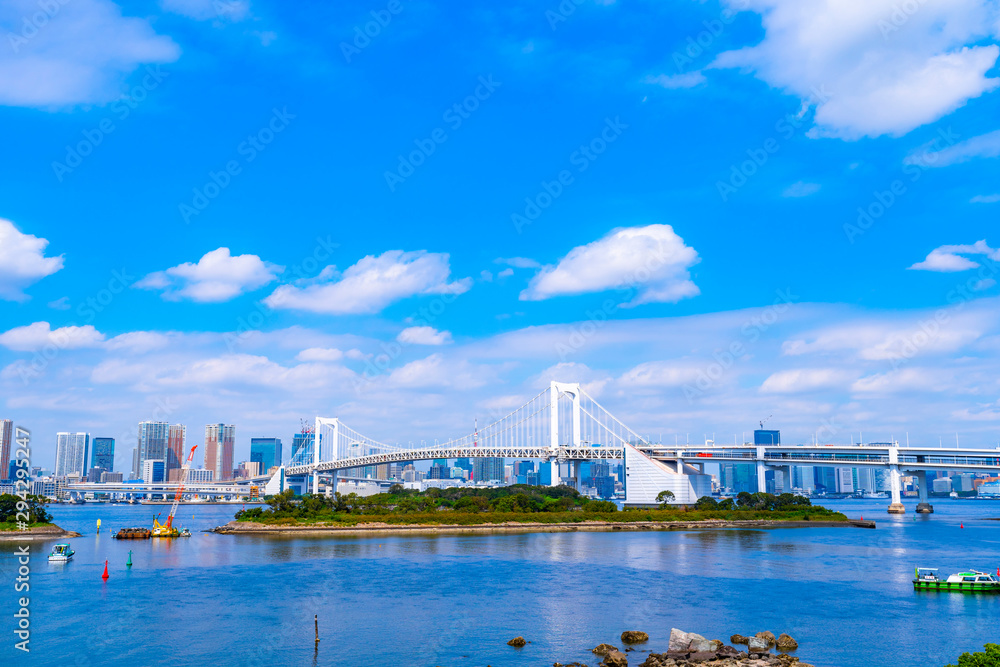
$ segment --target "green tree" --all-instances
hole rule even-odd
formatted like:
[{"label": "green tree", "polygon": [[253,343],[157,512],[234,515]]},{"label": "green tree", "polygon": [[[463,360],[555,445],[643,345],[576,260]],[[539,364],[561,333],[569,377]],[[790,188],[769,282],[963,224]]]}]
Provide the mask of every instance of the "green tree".
[{"label": "green tree", "polygon": [[702,510],[710,510],[717,509],[719,504],[715,499],[710,496],[702,496],[695,502],[695,509]]},{"label": "green tree", "polygon": [[656,502],[660,504],[661,508],[666,509],[670,503],[672,501],[676,498],[673,492],[669,490],[663,490],[658,494],[656,498]]},{"label": "green tree", "polygon": [[618,507],[614,502],[605,500],[595,500],[588,503],[585,507],[586,511],[601,512],[618,512]]},{"label": "green tree", "polygon": [[405,489],[401,484],[396,483],[391,485],[387,492],[391,495],[400,495],[404,493]]},{"label": "green tree", "polygon": [[960,654],[957,665],[949,665],[946,667],[1000,667],[1000,645],[994,644],[984,644],[985,651],[973,653],[967,652]]}]

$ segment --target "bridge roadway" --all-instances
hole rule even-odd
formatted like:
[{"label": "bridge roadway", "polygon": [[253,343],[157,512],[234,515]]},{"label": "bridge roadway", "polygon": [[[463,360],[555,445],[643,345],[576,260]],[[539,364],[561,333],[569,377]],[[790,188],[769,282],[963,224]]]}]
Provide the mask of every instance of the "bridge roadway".
[{"label": "bridge roadway", "polygon": [[[890,473],[891,513],[902,513],[900,475],[911,472],[917,476],[920,496],[917,512],[933,512],[927,501],[926,470],[965,472],[1000,471],[1000,449],[900,447],[896,444],[734,446],[696,445],[672,446],[643,444],[638,447],[643,453],[668,465],[673,465],[682,473],[684,464],[694,464],[703,471],[705,462],[750,464],[756,466],[758,490],[765,491],[765,472],[767,468],[782,469],[789,480],[791,465],[802,466],[885,468]],[[580,446],[554,448],[537,446],[429,448],[389,451],[364,456],[286,467],[287,476],[303,476],[383,464],[420,460],[493,457],[573,462],[600,459],[622,459],[624,454],[622,447]]]}]

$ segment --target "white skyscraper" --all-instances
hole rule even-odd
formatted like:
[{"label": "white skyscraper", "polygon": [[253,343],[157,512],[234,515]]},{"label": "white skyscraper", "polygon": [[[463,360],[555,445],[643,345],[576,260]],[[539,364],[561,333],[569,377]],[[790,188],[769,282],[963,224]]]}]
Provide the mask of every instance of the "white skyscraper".
[{"label": "white skyscraper", "polygon": [[65,476],[76,472],[82,477],[86,477],[89,457],[90,433],[79,433],[59,432],[57,436],[57,446],[55,470],[55,476]]}]

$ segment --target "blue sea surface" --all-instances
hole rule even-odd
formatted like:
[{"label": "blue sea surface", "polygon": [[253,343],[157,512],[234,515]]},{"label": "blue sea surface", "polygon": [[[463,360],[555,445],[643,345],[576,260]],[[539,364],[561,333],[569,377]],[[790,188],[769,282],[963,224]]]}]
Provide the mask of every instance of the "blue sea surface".
[{"label": "blue sea surface", "polygon": [[[617,643],[623,629],[644,630],[651,636],[645,649],[665,651],[672,626],[727,641],[731,633],[787,632],[800,642],[798,657],[819,667],[944,666],[962,653],[1000,640],[1000,595],[914,592],[911,583],[914,567],[939,567],[944,575],[971,567],[992,571],[1000,567],[1000,521],[1000,501],[935,500],[935,514],[897,516],[886,515],[887,501],[826,501],[825,506],[879,522],[876,531],[854,528],[550,533],[472,536],[385,536],[358,538],[282,538],[202,533],[231,519],[238,506],[182,506],[178,523],[191,527],[194,536],[172,540],[115,541],[110,532],[124,526],[149,525],[159,506],[53,505],[56,524],[84,535],[69,541],[77,554],[69,564],[50,564],[46,558],[54,542],[32,542],[30,564],[31,652],[14,650],[15,635],[6,631],[3,652],[19,665],[289,665],[537,666],[578,661],[594,666],[598,661],[589,649],[603,642]],[[3,614],[10,620],[17,609],[15,544],[2,542]],[[520,634],[532,643],[515,650],[505,642]],[[314,614],[318,615],[321,643],[314,643]],[[631,653],[630,664],[641,663],[644,654]],[[100,579],[107,559],[110,577]],[[130,549],[134,566],[126,569]]]}]

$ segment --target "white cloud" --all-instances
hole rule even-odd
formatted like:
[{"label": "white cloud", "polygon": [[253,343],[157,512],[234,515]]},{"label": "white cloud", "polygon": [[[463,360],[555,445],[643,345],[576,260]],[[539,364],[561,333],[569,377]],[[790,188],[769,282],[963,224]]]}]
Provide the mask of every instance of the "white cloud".
[{"label": "white cloud", "polygon": [[197,20],[207,20],[211,19],[235,21],[241,21],[249,15],[249,3],[242,0],[161,0],[161,6],[164,10],[179,14]]},{"label": "white cloud", "polygon": [[449,255],[441,253],[429,253],[425,251],[408,252],[393,250],[378,256],[367,256],[346,270],[340,280],[301,287],[290,285],[280,286],[263,301],[272,309],[290,309],[329,314],[355,314],[379,312],[394,302],[417,295],[438,294],[462,294],[472,286],[471,277],[450,283]]},{"label": "white cloud", "polygon": [[[7,0],[0,4],[0,25],[3,29],[5,48],[0,49],[0,104],[9,106],[60,107],[91,103],[98,104],[110,102],[120,96],[119,86],[126,76],[143,64],[161,64],[176,61],[181,51],[169,37],[157,35],[146,19],[122,16],[120,7],[109,0],[75,0],[39,4],[34,0]],[[29,17],[45,16],[48,20],[36,28]],[[42,10],[44,6],[58,7],[50,13]]]},{"label": "white cloud", "polygon": [[673,89],[692,88],[707,81],[705,77],[699,70],[694,72],[672,75],[661,74],[654,76],[647,76],[643,81],[644,83],[657,85],[667,89]]},{"label": "white cloud", "polygon": [[997,6],[991,0],[956,0],[952,2],[920,3],[917,11],[900,17],[899,0],[869,0],[862,2],[819,0],[726,0],[733,10],[749,9],[761,15],[765,36],[758,45],[721,54],[712,67],[748,68],[769,85],[798,96],[807,105],[816,105],[812,136],[829,136],[852,140],[863,136],[900,135],[936,120],[996,87],[999,80],[986,75],[994,66],[1000,51],[996,44],[982,44],[983,38],[996,38]]},{"label": "white cloud", "polygon": [[510,258],[498,258],[493,261],[498,264],[504,264],[516,268],[530,269],[542,267],[541,263],[533,259],[521,257],[514,257]]},{"label": "white cloud", "polygon": [[996,194],[988,195],[976,195],[970,199],[970,203],[995,203],[1000,202],[1000,193]]},{"label": "white cloud", "polygon": [[814,183],[807,183],[803,181],[798,181],[787,188],[782,192],[782,197],[789,198],[797,198],[806,197],[816,193],[821,189],[820,184]]},{"label": "white cloud", "polygon": [[[962,141],[938,150],[930,150],[926,148],[917,149],[907,159],[907,163],[917,163],[924,167],[944,167],[966,162],[978,158],[994,158],[1000,156],[1000,129],[992,132]],[[982,198],[975,197],[972,201],[994,202],[1000,199]],[[931,145],[936,146],[936,142]]]},{"label": "white cloud", "polygon": [[761,392],[766,393],[786,394],[826,389],[843,388],[856,377],[848,371],[831,368],[801,368],[781,371],[772,374],[761,384]]},{"label": "white cloud", "polygon": [[932,250],[924,260],[910,266],[908,270],[919,270],[939,272],[959,272],[971,269],[978,268],[980,264],[962,256],[967,254],[978,255],[984,255],[994,260],[1000,259],[1000,252],[989,247],[983,239],[972,245],[946,245]]},{"label": "white cloud", "polygon": [[344,353],[340,350],[335,348],[309,348],[300,352],[296,357],[297,361],[308,362],[335,362],[340,360],[344,357]]},{"label": "white cloud", "polygon": [[104,335],[96,330],[92,325],[63,327],[52,330],[49,322],[36,322],[30,325],[13,328],[0,335],[0,345],[16,351],[37,351],[50,344],[61,349],[69,349],[93,347],[98,347],[102,345],[105,339]]},{"label": "white cloud", "polygon": [[700,261],[696,251],[685,244],[669,225],[656,224],[648,226],[616,229],[598,241],[575,248],[555,266],[543,267],[520,296],[521,300],[543,300],[556,296],[597,292],[613,289],[635,289],[637,293],[628,305],[632,306],[651,302],[673,302],[698,295],[700,291],[690,278],[689,268]]},{"label": "white cloud", "polygon": [[196,264],[188,263],[150,274],[136,283],[135,287],[144,289],[161,290],[164,300],[189,299],[198,302],[218,302],[227,301],[246,292],[263,286],[275,280],[285,268],[262,260],[258,256],[250,254],[231,256],[229,248],[223,247],[207,253]]},{"label": "white cloud", "polygon": [[698,378],[704,373],[705,369],[690,361],[683,362],[669,361],[653,361],[640,364],[629,370],[620,377],[618,381],[622,386],[637,387],[679,387],[697,382]]},{"label": "white cloud", "polygon": [[52,301],[48,303],[48,307],[57,310],[68,310],[72,307],[68,296],[64,296]]},{"label": "white cloud", "polygon": [[397,341],[404,344],[425,345],[430,345],[435,346],[448,344],[452,342],[452,336],[450,332],[446,331],[438,331],[432,327],[428,326],[414,326],[402,330],[397,337]]},{"label": "white cloud", "polygon": [[49,243],[48,240],[20,232],[10,220],[0,219],[0,299],[12,301],[26,301],[29,297],[23,293],[23,289],[43,278],[53,274],[63,268],[63,256],[53,257],[45,257],[45,250]]},{"label": "white cloud", "polygon": [[509,277],[514,274],[514,270],[511,268],[506,268],[497,273],[497,278],[501,279]]},{"label": "white cloud", "polygon": [[135,331],[116,336],[107,341],[107,349],[116,351],[120,350],[135,353],[144,353],[167,347],[171,341],[169,336],[156,332],[144,331]]}]

